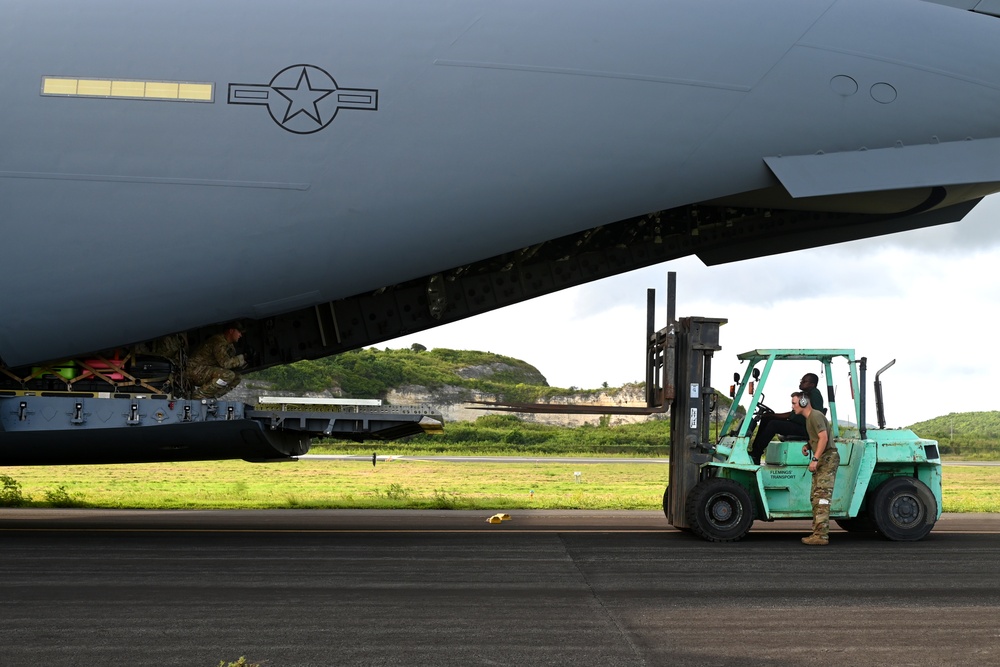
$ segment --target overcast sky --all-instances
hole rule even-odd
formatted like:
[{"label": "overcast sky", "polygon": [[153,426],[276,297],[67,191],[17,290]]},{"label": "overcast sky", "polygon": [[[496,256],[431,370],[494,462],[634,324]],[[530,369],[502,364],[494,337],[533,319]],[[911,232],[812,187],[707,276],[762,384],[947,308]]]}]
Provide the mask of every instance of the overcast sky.
[{"label": "overcast sky", "polygon": [[[643,379],[646,288],[657,288],[657,328],[664,327],[666,272],[677,271],[677,315],[729,318],[721,330],[722,350],[713,357],[713,385],[727,392],[734,371],[743,371],[734,356],[755,348],[804,347],[856,348],[858,356],[867,356],[870,383],[877,369],[896,358],[896,365],[882,375],[888,427],[903,426],[948,413],[999,409],[991,382],[1000,375],[1000,346],[996,311],[1000,298],[1000,194],[983,200],[961,223],[708,268],[695,258],[685,258],[592,283],[458,322],[383,343],[379,347],[401,348],[416,342],[426,346],[489,351],[521,359],[537,367],[553,387],[599,388],[606,381],[611,387]],[[810,370],[800,365],[769,381],[765,403],[784,410],[801,374]],[[846,366],[834,368],[835,384],[846,388]],[[849,391],[838,416],[844,420]],[[867,421],[875,423],[874,400]]]}]

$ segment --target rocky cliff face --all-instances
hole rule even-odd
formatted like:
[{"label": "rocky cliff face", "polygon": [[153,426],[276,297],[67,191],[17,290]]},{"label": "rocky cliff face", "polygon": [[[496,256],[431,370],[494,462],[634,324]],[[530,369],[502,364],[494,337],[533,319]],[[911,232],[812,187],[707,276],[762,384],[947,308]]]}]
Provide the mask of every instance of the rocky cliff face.
[{"label": "rocky cliff face", "polygon": [[[497,402],[497,396],[460,387],[450,386],[432,390],[420,386],[408,385],[389,392],[387,402],[394,405],[420,405],[429,412],[441,413],[447,421],[472,421],[484,415],[500,413],[473,405],[470,401]],[[622,388],[610,389],[597,393],[590,392],[554,397],[541,403],[554,406],[569,405],[603,406],[645,407],[645,397],[643,388],[636,385],[627,385]],[[603,416],[599,412],[594,414],[523,413],[518,415],[525,421],[565,426],[580,426],[586,423],[597,425]],[[643,415],[610,415],[608,423],[612,425],[645,421],[656,417]]]}]

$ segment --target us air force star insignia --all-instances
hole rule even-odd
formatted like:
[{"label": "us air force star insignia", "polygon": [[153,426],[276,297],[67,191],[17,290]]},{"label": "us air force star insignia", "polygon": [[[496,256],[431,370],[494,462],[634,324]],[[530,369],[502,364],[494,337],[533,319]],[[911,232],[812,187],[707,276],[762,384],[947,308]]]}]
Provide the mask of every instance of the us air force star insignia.
[{"label": "us air force star insignia", "polygon": [[313,88],[309,80],[307,68],[303,67],[296,88],[285,88],[274,85],[271,87],[290,102],[281,124],[286,127],[290,120],[300,113],[305,113],[318,124],[322,124],[318,103],[337,89]]},{"label": "us air force star insignia", "polygon": [[340,109],[378,110],[378,91],[373,89],[354,89],[340,88],[330,74],[317,66],[301,64],[286,68],[273,77],[269,84],[229,84],[228,95],[228,104],[257,105],[266,106],[271,117],[283,129],[298,134],[310,134],[321,130],[330,124]]}]

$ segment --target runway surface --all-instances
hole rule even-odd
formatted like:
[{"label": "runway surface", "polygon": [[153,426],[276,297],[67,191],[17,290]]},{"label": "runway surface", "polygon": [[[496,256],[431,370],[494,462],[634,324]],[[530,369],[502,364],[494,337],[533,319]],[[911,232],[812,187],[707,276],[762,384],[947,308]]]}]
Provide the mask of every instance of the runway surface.
[{"label": "runway surface", "polygon": [[[514,456],[465,456],[443,455],[407,455],[379,454],[375,452],[377,461],[382,462],[395,460],[434,461],[465,463],[554,463],[577,464],[669,464],[669,458],[643,458],[621,457],[604,458],[594,457],[536,457]],[[334,462],[351,461],[372,461],[372,455],[316,454],[308,454],[297,457],[304,460],[322,460]],[[1000,461],[944,461],[942,466],[1000,466]]]},{"label": "runway surface", "polygon": [[744,542],[712,545],[667,526],[660,512],[514,511],[501,525],[486,524],[489,512],[425,511],[191,511],[0,510],[0,665],[215,665],[244,656],[269,667],[300,665],[978,665],[1000,664],[1000,515],[945,515],[928,539],[912,544],[834,531],[829,548],[806,547],[798,541],[808,528],[806,522],[757,523]]}]

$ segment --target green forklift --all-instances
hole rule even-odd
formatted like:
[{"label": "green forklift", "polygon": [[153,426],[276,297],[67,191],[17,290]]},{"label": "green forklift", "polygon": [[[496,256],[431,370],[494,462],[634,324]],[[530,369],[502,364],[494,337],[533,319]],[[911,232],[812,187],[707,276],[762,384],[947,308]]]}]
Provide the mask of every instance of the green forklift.
[{"label": "green forklift", "polygon": [[[662,499],[666,519],[674,526],[716,543],[742,540],[756,520],[812,519],[810,457],[802,455],[803,440],[770,442],[762,465],[755,464],[749,454],[754,428],[765,413],[773,412],[764,402],[764,390],[776,364],[811,362],[811,371],[823,370],[834,442],[840,454],[830,517],[846,531],[876,533],[890,540],[911,541],[926,537],[942,513],[941,461],[937,442],[918,438],[911,430],[885,429],[880,376],[893,362],[876,373],[874,385],[880,428],[868,429],[865,414],[866,360],[849,349],[756,349],[738,356],[747,367],[742,376],[737,375],[731,392],[732,404],[714,438],[710,432],[712,417],[718,414],[718,395],[710,383],[713,354],[720,350],[719,332],[726,319],[699,317],[675,318],[676,273],[668,272],[667,327],[654,331],[656,290],[647,290],[645,406],[590,406],[481,402],[477,408],[522,413],[558,413],[616,415],[670,415],[671,423],[669,482]],[[854,428],[845,428],[840,420],[833,379],[836,364],[849,379]],[[792,387],[772,388],[787,411]],[[744,398],[750,401],[745,409],[740,407]]]},{"label": "green forklift", "polygon": [[[712,355],[719,350],[719,329],[727,320],[697,317],[673,319],[672,306],[668,305],[668,327],[654,333],[648,326],[647,401],[670,410],[672,421],[670,477],[663,504],[669,523],[715,543],[742,540],[756,520],[811,519],[809,457],[802,454],[803,440],[772,441],[767,447],[762,464],[755,464],[749,454],[753,431],[763,415],[772,411],[764,402],[764,391],[775,365],[791,362],[814,362],[825,378],[828,413],[840,458],[830,516],[845,531],[875,533],[893,541],[915,541],[927,536],[942,513],[941,459],[937,442],[920,438],[908,429],[885,429],[880,376],[894,361],[877,372],[874,385],[880,428],[866,428],[866,358],[857,359],[852,349],[759,349],[737,355],[747,370],[734,376],[731,405],[716,438],[710,438],[710,418],[716,412],[718,397],[710,382]],[[849,379],[853,427],[845,427],[839,418],[834,381],[835,365]],[[792,387],[771,388],[774,395],[781,397],[779,405],[786,411]],[[750,401],[744,410],[740,402],[748,396]]]}]

